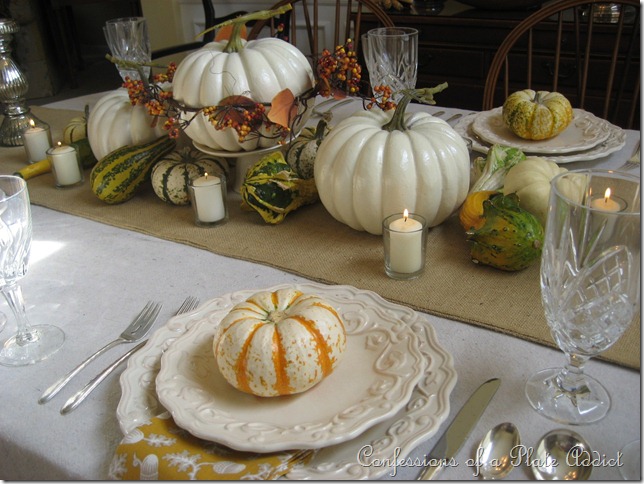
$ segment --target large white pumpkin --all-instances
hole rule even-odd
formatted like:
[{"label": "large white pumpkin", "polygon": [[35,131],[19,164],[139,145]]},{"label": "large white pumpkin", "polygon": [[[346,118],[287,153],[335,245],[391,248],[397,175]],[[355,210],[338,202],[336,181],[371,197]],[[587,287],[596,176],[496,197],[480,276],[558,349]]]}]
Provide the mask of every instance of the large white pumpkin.
[{"label": "large white pumpkin", "polygon": [[[173,79],[173,97],[188,107],[198,108],[219,105],[221,100],[234,95],[243,95],[257,102],[270,103],[275,95],[288,87],[296,97],[314,86],[314,74],[306,57],[295,46],[276,38],[262,38],[242,43],[244,47],[237,52],[224,52],[227,42],[212,42],[184,58],[179,65]],[[237,132],[232,128],[216,130],[205,115],[199,113],[184,130],[191,139],[215,150],[230,151],[248,151],[276,145],[279,140],[274,138],[275,130],[262,132],[270,137],[255,138],[251,137],[240,143]],[[300,123],[294,127],[296,133],[306,122],[312,110],[308,109],[304,114]],[[192,119],[194,113],[188,112],[183,115],[184,120]]]},{"label": "large white pumpkin", "polygon": [[355,229],[375,234],[382,234],[382,222],[385,217],[407,209],[424,217],[430,227],[440,224],[461,205],[468,193],[470,173],[470,162],[468,149],[462,137],[444,121],[422,112],[405,114],[406,130],[387,131],[382,127],[393,117],[393,111],[372,110],[358,112],[338,123],[319,147],[315,164],[315,181],[323,205],[335,219]]},{"label": "large white pumpkin", "polygon": [[88,139],[94,156],[99,160],[116,149],[125,146],[142,144],[155,140],[167,133],[163,128],[164,120],[149,115],[145,107],[140,105],[132,106],[126,88],[120,88],[100,98],[90,113],[88,123]]},{"label": "large white pumpkin", "polygon": [[218,367],[225,379],[236,388],[242,391],[260,396],[271,396],[288,395],[302,392],[314,386],[331,373],[338,363],[346,347],[346,331],[341,317],[329,303],[316,295],[303,293],[294,289],[281,289],[274,292],[262,291],[235,306],[222,320],[213,339],[213,350]]}]

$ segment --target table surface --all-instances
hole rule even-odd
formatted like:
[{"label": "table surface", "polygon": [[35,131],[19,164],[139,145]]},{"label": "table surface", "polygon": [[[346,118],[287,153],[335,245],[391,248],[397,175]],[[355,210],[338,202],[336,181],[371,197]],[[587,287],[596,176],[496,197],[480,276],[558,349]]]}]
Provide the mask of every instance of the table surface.
[{"label": "table surface", "polygon": [[[165,303],[155,328],[162,326],[176,311],[186,296],[197,296],[202,302],[233,291],[266,288],[277,284],[307,282],[301,277],[259,264],[228,258],[203,250],[34,206],[32,254],[29,271],[22,284],[31,322],[50,322],[63,328],[67,336],[63,349],[47,360],[31,366],[16,368],[1,367],[3,411],[0,415],[0,480],[106,480],[109,463],[122,436],[115,413],[121,395],[119,376],[125,366],[120,367],[75,411],[63,417],[58,411],[67,398],[130,347],[123,344],[99,358],[49,403],[40,406],[37,401],[44,389],[95,350],[116,337],[148,299]],[[586,371],[604,384],[613,398],[611,412],[599,423],[577,427],[561,425],[539,416],[529,405],[523,393],[525,380],[538,370],[563,364],[563,352],[471,325],[423,314],[424,319],[435,329],[439,343],[453,356],[458,379],[450,399],[450,416],[435,435],[425,441],[384,475],[383,479],[415,479],[420,470],[412,460],[426,456],[446,426],[474,390],[487,379],[500,377],[501,387],[458,454],[454,466],[444,469],[438,478],[448,480],[477,480],[472,462],[478,444],[488,429],[506,420],[519,426],[523,446],[532,449],[543,434],[557,428],[569,428],[585,436],[600,463],[593,471],[591,479],[611,480],[621,478],[617,467],[606,464],[626,444],[640,437],[641,382],[639,372],[596,360],[589,361]],[[596,167],[618,167],[630,156],[639,138],[639,132],[630,131],[624,149],[592,164]],[[97,94],[56,103],[48,107],[82,110],[87,103],[91,106],[101,95]],[[511,472],[510,479],[532,479],[531,472],[525,461]],[[2,341],[16,330],[12,316],[0,337]],[[444,119],[461,110],[429,106],[428,111],[446,110]],[[8,306],[3,302],[0,309],[8,313]],[[570,164],[572,169],[584,164]],[[342,117],[341,107],[335,116]]]}]

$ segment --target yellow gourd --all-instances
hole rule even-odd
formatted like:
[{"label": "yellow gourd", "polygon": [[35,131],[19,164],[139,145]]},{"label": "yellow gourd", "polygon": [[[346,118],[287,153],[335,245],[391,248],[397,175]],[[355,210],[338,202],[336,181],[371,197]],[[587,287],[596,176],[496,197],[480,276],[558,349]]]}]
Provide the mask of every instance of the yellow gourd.
[{"label": "yellow gourd", "polygon": [[485,222],[484,215],[483,202],[489,199],[492,195],[499,192],[492,190],[485,190],[483,191],[477,191],[469,193],[459,211],[459,220],[464,229],[468,230],[481,228]]},{"label": "yellow gourd", "polygon": [[504,123],[512,132],[521,138],[532,140],[542,140],[551,138],[563,132],[573,120],[573,110],[571,104],[565,96],[558,92],[536,91],[528,89],[512,93],[506,100],[502,109],[502,115]]}]

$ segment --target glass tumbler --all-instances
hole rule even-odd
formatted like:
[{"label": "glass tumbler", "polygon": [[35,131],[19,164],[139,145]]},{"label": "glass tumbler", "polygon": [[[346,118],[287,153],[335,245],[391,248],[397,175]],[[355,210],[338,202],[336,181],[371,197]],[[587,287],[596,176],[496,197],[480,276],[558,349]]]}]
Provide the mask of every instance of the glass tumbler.
[{"label": "glass tumbler", "polygon": [[[111,54],[116,58],[140,64],[151,62],[151,49],[146,19],[142,17],[127,17],[108,20],[103,29]],[[141,79],[139,71],[134,67],[125,66],[116,64],[123,81],[127,77],[138,80]],[[149,77],[151,68],[148,66],[140,67],[146,79]]]}]

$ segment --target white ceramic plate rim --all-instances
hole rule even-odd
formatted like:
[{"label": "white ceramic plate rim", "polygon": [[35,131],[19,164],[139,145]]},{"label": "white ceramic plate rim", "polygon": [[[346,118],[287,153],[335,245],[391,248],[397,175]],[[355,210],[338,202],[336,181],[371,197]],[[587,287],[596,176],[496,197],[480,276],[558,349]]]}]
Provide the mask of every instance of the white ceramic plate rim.
[{"label": "white ceramic plate rim", "polygon": [[491,110],[477,113],[473,120],[471,129],[482,139],[491,144],[499,144],[516,147],[527,153],[536,154],[549,154],[553,155],[588,150],[606,140],[610,134],[607,129],[608,121],[598,118],[593,114],[581,109],[573,109],[573,119],[569,126],[560,134],[547,140],[528,140],[518,137],[507,128],[503,122],[502,115],[502,107],[498,107]]},{"label": "white ceramic plate rim", "polygon": [[[156,379],[157,395],[162,405],[171,412],[176,424],[199,438],[216,442],[241,451],[270,452],[299,448],[318,448],[352,439],[370,427],[396,413],[409,399],[426,366],[426,361],[419,349],[418,338],[406,324],[378,307],[371,298],[359,293],[349,298],[319,287],[316,291],[296,285],[295,289],[322,297],[334,307],[342,317],[347,332],[347,348],[334,371],[311,389],[296,395],[271,398],[260,398],[234,389],[219,373],[212,350],[212,340],[218,324],[228,311],[218,310],[205,314],[202,319],[173,343],[161,358],[161,368]],[[258,291],[243,291],[247,298]],[[341,387],[350,390],[341,393]]]},{"label": "white ceramic plate rim", "polygon": [[[589,161],[604,157],[623,148],[626,142],[626,132],[621,128],[610,123],[607,123],[608,138],[603,142],[588,150],[559,155],[545,155],[543,154],[535,155],[558,164],[570,163],[580,161]],[[455,131],[462,136],[471,140],[473,150],[486,155],[490,147],[479,140],[472,130],[472,124],[476,116],[476,112],[460,119],[454,127]]]},{"label": "white ceramic plate rim", "polygon": [[[411,309],[386,301],[370,291],[361,291],[349,286],[324,286],[314,283],[300,284],[315,291],[325,287],[338,293],[350,296],[357,292],[370,293],[381,308],[395,315],[409,326],[419,336],[420,352],[428,359],[428,364],[409,401],[397,414],[365,431],[359,438],[318,450],[313,459],[308,464],[298,466],[284,477],[291,479],[376,479],[390,471],[391,467],[380,465],[367,465],[357,460],[358,451],[366,445],[373,451],[371,459],[395,463],[397,456],[407,454],[420,444],[433,436],[450,413],[449,398],[457,380],[452,356],[437,343],[433,328],[425,318]],[[158,371],[162,354],[176,338],[188,330],[207,313],[216,308],[227,309],[233,304],[233,293],[209,301],[195,311],[171,318],[166,325],[156,330],[145,346],[129,359],[127,368],[120,377],[122,396],[117,409],[117,416],[121,430],[125,434],[146,423],[150,422],[151,418],[165,411],[156,397],[155,380]]]}]

